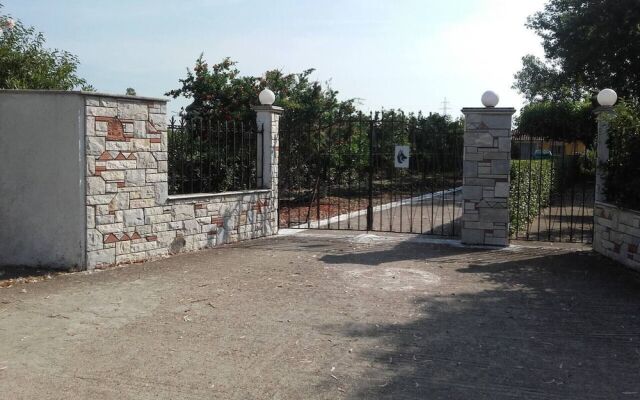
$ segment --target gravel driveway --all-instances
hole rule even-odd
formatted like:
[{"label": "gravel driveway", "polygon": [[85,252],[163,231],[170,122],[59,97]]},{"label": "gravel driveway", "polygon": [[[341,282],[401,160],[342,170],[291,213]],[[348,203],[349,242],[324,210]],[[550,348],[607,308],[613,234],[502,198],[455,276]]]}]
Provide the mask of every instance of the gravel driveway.
[{"label": "gravel driveway", "polygon": [[499,250],[473,249],[430,242],[419,236],[385,235],[374,236],[340,232],[303,232],[298,235],[259,240],[157,261],[89,273],[61,274],[45,280],[0,289],[0,398],[13,399],[510,399],[640,399],[640,283],[636,275],[592,253],[581,249],[517,247]]}]

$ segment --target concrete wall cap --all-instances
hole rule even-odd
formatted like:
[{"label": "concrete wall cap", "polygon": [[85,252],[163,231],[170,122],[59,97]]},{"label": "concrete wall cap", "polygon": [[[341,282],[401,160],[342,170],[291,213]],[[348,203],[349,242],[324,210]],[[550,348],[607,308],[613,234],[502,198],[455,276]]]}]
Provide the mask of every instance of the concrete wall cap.
[{"label": "concrete wall cap", "polygon": [[251,106],[251,109],[257,112],[260,111],[270,111],[279,114],[281,114],[284,110],[282,107],[270,105],[253,105],[255,106]]},{"label": "concrete wall cap", "polygon": [[0,89],[0,95],[5,94],[49,94],[72,95],[79,95],[89,97],[105,97],[129,100],[141,100],[167,103],[169,100],[165,98],[138,96],[131,96],[123,94],[113,94],[100,92],[78,91],[50,90],[19,89]]},{"label": "concrete wall cap", "polygon": [[511,115],[516,112],[515,108],[511,107],[465,107],[460,111],[465,115],[473,113],[485,114],[500,115]]}]

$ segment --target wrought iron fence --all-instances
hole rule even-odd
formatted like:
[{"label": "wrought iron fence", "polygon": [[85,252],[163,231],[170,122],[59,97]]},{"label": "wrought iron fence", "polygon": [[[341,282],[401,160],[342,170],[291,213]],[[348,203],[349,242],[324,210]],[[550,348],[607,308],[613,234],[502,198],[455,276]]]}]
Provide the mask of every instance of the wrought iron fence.
[{"label": "wrought iron fence", "polygon": [[558,140],[515,133],[512,139],[511,183],[509,200],[511,237],[515,239],[558,242],[572,242],[591,243],[593,234],[593,209],[595,197],[595,176],[596,156],[591,144],[577,140]]},{"label": "wrought iron fence", "polygon": [[168,127],[168,174],[169,194],[214,193],[229,191],[254,189],[258,187],[261,172],[257,164],[258,152],[258,145],[262,140],[263,129],[257,127],[254,121],[215,121],[204,118],[178,119],[172,118]]},{"label": "wrought iron fence", "polygon": [[[285,113],[280,126],[279,203],[280,227],[297,228],[344,229],[419,233],[450,236],[459,235],[459,218],[461,214],[460,193],[463,138],[462,124],[442,118],[439,123],[398,113],[385,112],[370,115],[358,114],[335,120],[296,120]],[[397,168],[394,162],[396,146],[407,146],[409,150],[407,168]]]}]

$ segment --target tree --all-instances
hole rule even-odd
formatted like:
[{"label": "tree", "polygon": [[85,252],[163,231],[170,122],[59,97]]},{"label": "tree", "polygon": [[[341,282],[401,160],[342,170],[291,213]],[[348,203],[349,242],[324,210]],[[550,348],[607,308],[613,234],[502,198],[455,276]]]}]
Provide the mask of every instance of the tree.
[{"label": "tree", "polygon": [[640,8],[637,0],[550,0],[543,10],[529,17],[527,27],[533,30],[541,37],[546,60],[542,60],[530,55],[523,57],[523,69],[516,74],[514,88],[519,90],[530,101],[536,100],[579,99],[587,94],[592,94],[605,87],[614,88],[622,98],[640,99]]},{"label": "tree", "polygon": [[276,93],[276,105],[286,107],[289,115],[305,116],[316,115],[328,118],[334,114],[347,114],[355,111],[355,99],[341,101],[337,99],[338,92],[329,87],[323,88],[321,84],[310,79],[313,69],[309,69],[300,73],[286,74],[278,70],[266,71],[263,77],[241,76],[235,62],[228,57],[210,67],[201,53],[192,70],[187,69],[187,77],[179,80],[181,87],[167,92],[166,95],[175,98],[183,96],[194,100],[185,110],[188,117],[205,115],[219,121],[239,119],[245,120],[251,117],[251,105],[258,105],[258,95],[261,90],[267,87]]},{"label": "tree", "polygon": [[596,132],[596,123],[591,102],[585,101],[557,100],[555,101],[536,101],[524,106],[516,120],[518,133],[534,137],[570,142],[574,140],[580,140],[588,146],[592,145]]},{"label": "tree", "polygon": [[609,125],[609,136],[608,140],[609,154],[609,159],[603,166],[606,174],[605,185],[605,193],[608,201],[634,210],[640,210],[640,164],[638,160],[640,156],[640,105],[632,104],[623,100],[614,107],[614,114],[605,115]]},{"label": "tree", "polygon": [[128,87],[127,89],[126,87],[126,92],[125,94],[129,96],[136,96],[136,90],[134,88]]},{"label": "tree", "polygon": [[[84,79],[77,76],[77,69],[79,62],[78,57],[64,50],[44,48],[45,40],[44,35],[33,28],[23,25],[21,21],[12,19],[7,15],[0,14],[0,27],[4,27],[0,36],[0,89],[47,89],[70,90],[76,88],[81,88],[85,90],[94,90]],[[0,3],[0,10],[4,7]]]}]

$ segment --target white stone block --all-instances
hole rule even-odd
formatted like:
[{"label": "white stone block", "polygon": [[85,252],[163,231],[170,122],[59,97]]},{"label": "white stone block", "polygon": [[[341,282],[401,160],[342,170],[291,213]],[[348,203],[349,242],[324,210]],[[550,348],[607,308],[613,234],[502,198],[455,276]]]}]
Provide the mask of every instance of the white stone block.
[{"label": "white stone block", "polygon": [[117,114],[118,118],[122,119],[131,120],[143,120],[145,121],[149,119],[148,106],[144,103],[119,101],[117,105]]},{"label": "white stone block", "polygon": [[115,263],[115,246],[114,248],[106,249],[95,251],[89,251],[87,254],[87,264],[90,269],[102,265],[110,265]]},{"label": "white stone block", "polygon": [[130,169],[125,172],[125,185],[142,186],[145,184],[145,169]]},{"label": "white stone block", "polygon": [[103,178],[99,176],[95,177],[86,177],[86,183],[87,193],[88,195],[105,194],[105,182]]},{"label": "white stone block", "polygon": [[86,138],[85,147],[87,155],[98,156],[102,154],[105,150],[105,137],[100,137],[90,136]]},{"label": "white stone block", "polygon": [[144,220],[144,213],[143,209],[132,209],[128,210],[124,210],[123,214],[124,216],[124,225],[128,227],[135,226],[144,225],[145,221]]}]

